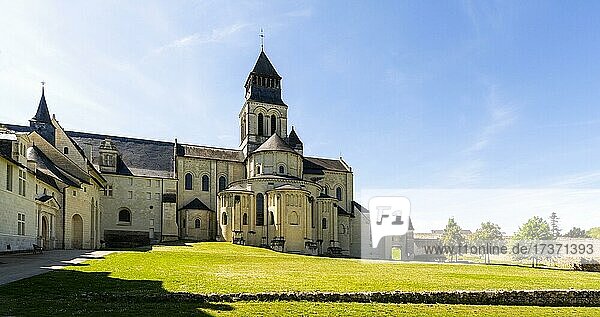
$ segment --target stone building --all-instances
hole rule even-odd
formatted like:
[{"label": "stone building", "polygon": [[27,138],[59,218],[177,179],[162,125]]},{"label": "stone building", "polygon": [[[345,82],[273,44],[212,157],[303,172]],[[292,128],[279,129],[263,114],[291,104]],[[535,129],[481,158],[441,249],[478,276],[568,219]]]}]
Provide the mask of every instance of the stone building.
[{"label": "stone building", "polygon": [[[360,223],[353,199],[353,175],[351,167],[342,159],[330,159],[304,156],[302,142],[294,128],[288,129],[288,106],[281,96],[282,78],[262,50],[245,83],[245,101],[239,114],[240,147],[230,149],[173,142],[166,142],[78,132],[65,132],[54,118],[50,118],[43,91],[38,111],[29,126],[3,125],[1,144],[12,149],[2,152],[0,178],[4,179],[7,168],[14,173],[25,173],[28,184],[37,184],[38,191],[34,192],[29,186],[26,197],[7,190],[0,192],[0,211],[3,217],[0,223],[0,252],[6,249],[3,244],[12,244],[11,248],[26,248],[42,240],[55,241],[48,247],[69,248],[96,248],[101,241],[116,246],[145,244],[181,239],[200,241],[221,241],[267,247],[286,252],[360,256]],[[22,213],[25,214],[25,235],[19,235],[18,229]],[[49,223],[52,229],[43,229]]]},{"label": "stone building", "polygon": [[3,184],[0,194],[0,251],[27,249],[36,244],[46,249],[61,248],[96,248],[100,246],[101,233],[99,201],[101,190],[105,187],[106,180],[87,158],[78,144],[71,139],[55,119],[50,117],[43,90],[36,115],[31,119],[29,126],[3,125],[0,129],[0,178]]}]

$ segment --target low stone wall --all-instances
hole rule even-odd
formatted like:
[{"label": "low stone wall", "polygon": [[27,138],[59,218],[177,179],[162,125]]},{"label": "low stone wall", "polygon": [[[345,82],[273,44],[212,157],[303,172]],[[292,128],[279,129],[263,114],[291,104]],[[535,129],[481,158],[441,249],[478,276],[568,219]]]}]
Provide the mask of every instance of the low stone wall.
[{"label": "low stone wall", "polygon": [[100,298],[104,300],[116,299],[121,300],[128,297],[132,300],[163,301],[229,302],[246,301],[259,301],[263,302],[278,301],[341,302],[419,304],[450,304],[483,305],[532,306],[546,306],[565,307],[569,306],[590,307],[600,307],[600,291],[596,290],[533,290],[529,291],[464,291],[430,292],[366,292],[348,293],[314,292],[257,293],[253,294],[246,293],[232,294],[206,294],[172,293],[146,295],[108,294],[80,294],[79,299],[96,300]]},{"label": "low stone wall", "polygon": [[600,272],[600,264],[598,263],[580,263],[578,264],[573,264],[573,269],[577,271],[599,272]]},{"label": "low stone wall", "polygon": [[140,231],[111,230],[110,230],[104,230],[104,240],[107,247],[112,248],[122,248],[144,246],[150,244],[150,240],[148,232]]}]

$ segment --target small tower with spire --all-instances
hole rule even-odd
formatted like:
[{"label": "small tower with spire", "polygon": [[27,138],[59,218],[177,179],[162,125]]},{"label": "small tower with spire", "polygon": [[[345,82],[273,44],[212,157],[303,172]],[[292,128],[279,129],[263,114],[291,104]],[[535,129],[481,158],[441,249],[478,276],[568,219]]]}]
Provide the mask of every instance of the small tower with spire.
[{"label": "small tower with spire", "polygon": [[288,145],[301,155],[303,155],[303,144],[299,137],[298,136],[294,128],[294,126],[292,126],[288,137],[287,140]]},{"label": "small tower with spire", "polygon": [[30,126],[32,130],[37,132],[46,140],[53,145],[55,144],[55,128],[52,123],[51,117],[49,112],[45,96],[45,82],[41,82],[42,84],[42,93],[40,101],[35,116],[30,120]]}]

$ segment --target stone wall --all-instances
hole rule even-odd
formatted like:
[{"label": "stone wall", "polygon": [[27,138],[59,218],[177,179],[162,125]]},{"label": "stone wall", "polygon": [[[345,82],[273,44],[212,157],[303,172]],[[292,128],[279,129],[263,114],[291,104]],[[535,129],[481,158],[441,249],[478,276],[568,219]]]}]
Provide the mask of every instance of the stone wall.
[{"label": "stone wall", "polygon": [[600,263],[576,263],[578,264],[573,264],[573,269],[577,271],[599,272],[600,272]]},{"label": "stone wall", "polygon": [[[161,301],[228,302],[249,301],[260,301],[264,302],[277,301],[341,302],[376,303],[419,304],[448,304],[481,305],[530,306],[573,307],[600,307],[600,291],[596,290],[529,290],[527,291],[464,291],[430,292],[368,292],[346,293],[320,292],[251,293],[215,294],[170,293],[164,294],[141,295],[145,300],[150,299]],[[139,295],[109,294],[111,293],[97,294],[88,293],[81,297],[90,297],[90,299],[97,297],[107,300],[112,296],[118,296],[121,301],[125,295],[133,300],[137,299]]]},{"label": "stone wall", "polygon": [[[32,244],[37,243],[37,213],[35,201],[34,202],[35,182],[34,175],[28,172],[27,174],[26,195],[22,196],[18,194],[19,182],[18,171],[24,169],[0,157],[0,251],[10,251],[32,249]],[[18,214],[25,214],[25,229],[23,235],[18,235]],[[7,180],[7,165],[12,166],[12,191],[7,190],[6,186]]]}]

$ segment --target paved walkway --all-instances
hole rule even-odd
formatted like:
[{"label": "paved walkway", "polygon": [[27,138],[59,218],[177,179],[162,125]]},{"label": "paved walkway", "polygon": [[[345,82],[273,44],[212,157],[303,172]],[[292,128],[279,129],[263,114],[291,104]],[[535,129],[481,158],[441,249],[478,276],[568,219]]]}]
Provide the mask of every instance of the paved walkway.
[{"label": "paved walkway", "polygon": [[90,259],[95,259],[102,258],[106,255],[115,251],[70,250],[51,250],[49,251],[44,251],[43,254],[24,254],[4,255],[0,256],[0,285],[8,283],[40,274],[74,264],[78,264]]}]

